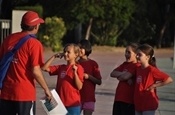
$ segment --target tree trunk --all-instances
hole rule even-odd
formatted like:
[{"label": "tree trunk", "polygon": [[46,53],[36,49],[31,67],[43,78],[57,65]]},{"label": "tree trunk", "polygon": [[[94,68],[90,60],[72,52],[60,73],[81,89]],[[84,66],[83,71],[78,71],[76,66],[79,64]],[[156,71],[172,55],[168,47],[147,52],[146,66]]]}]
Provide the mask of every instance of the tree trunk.
[{"label": "tree trunk", "polygon": [[91,29],[93,18],[90,18],[88,27],[86,32],[86,36],[85,39],[88,40],[90,35]]},{"label": "tree trunk", "polygon": [[76,27],[74,32],[75,36],[75,42],[78,43],[81,41],[82,37],[82,24],[80,22]]},{"label": "tree trunk", "polygon": [[164,34],[166,29],[167,23],[169,21],[166,21],[163,26],[161,30],[160,31],[160,36],[158,40],[158,45],[157,43],[158,48],[161,48],[161,45]]}]

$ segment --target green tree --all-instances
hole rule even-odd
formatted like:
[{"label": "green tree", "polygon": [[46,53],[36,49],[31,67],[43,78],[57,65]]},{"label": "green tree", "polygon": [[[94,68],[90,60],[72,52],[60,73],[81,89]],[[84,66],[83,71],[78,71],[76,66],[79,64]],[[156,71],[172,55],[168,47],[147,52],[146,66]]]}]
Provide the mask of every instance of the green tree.
[{"label": "green tree", "polygon": [[[90,35],[90,33],[93,39],[91,39],[97,43],[95,44],[102,45],[116,45],[116,41],[118,37],[129,24],[131,16],[134,11],[134,4],[132,0],[100,0],[102,1],[96,0],[91,0],[89,1],[85,0],[81,0],[80,2],[75,5],[71,12],[73,18],[74,16],[75,20],[78,20],[76,22],[80,23],[84,25],[85,25],[85,38],[88,39]],[[92,30],[91,28],[92,26]]]},{"label": "green tree", "polygon": [[174,18],[175,20],[174,9],[175,1],[173,0],[148,0],[135,0],[136,8],[136,9],[132,17],[132,19],[130,24],[128,27],[122,34],[119,38],[118,45],[121,44],[125,44],[129,41],[131,42],[148,43],[152,45],[153,46],[157,46],[155,47],[160,48],[163,46],[171,46],[173,42],[174,38]]},{"label": "green tree", "polygon": [[45,27],[44,25],[45,29],[43,30],[45,30],[42,41],[45,46],[47,46],[51,47],[54,52],[57,51],[61,50],[62,46],[62,39],[66,32],[66,28],[64,24],[64,22],[62,18],[59,18],[55,16],[53,17],[47,17],[45,20]]},{"label": "green tree", "polygon": [[136,7],[135,11],[132,16],[131,21],[129,25],[125,31],[124,29],[124,32],[119,37],[117,45],[119,46],[124,45],[124,46],[127,45],[128,42],[134,42],[141,43],[148,42],[152,44],[155,44],[155,39],[154,41],[153,37],[155,33],[156,26],[155,24],[150,22],[148,16],[148,8],[150,8],[150,7],[146,1],[142,0],[135,0],[135,3]]}]

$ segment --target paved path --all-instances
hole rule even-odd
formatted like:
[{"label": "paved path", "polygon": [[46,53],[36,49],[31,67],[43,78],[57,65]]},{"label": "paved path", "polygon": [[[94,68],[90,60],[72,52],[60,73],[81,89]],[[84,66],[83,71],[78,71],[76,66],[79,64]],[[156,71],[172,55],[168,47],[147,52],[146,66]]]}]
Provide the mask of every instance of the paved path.
[{"label": "paved path", "polygon": [[[121,64],[125,59],[124,59],[123,55],[124,50],[117,52],[104,52],[104,55],[100,52],[94,52],[90,57],[98,62],[101,72],[103,78],[102,81],[103,82],[101,86],[97,86],[96,93],[96,109],[93,115],[111,115],[112,108],[116,85],[117,87],[118,82],[117,80],[109,77],[109,73],[117,66]],[[156,115],[175,115],[175,75],[174,77],[175,72],[172,68],[172,61],[170,57],[171,56],[173,56],[173,54],[167,55],[168,54],[163,55],[163,54],[157,57],[157,64],[160,69],[168,74],[173,77],[174,81],[172,84],[162,87],[158,88],[158,95],[160,99],[160,104],[158,109],[156,113]],[[56,81],[56,77],[51,77],[46,73],[44,73],[45,77],[50,88],[51,89],[55,88]],[[46,115],[39,101],[37,101],[37,115]],[[37,84],[37,99],[41,98],[44,95],[42,89]],[[48,59],[53,53],[51,52],[45,52],[45,59]],[[65,61],[63,60],[58,60],[53,63],[65,63]]]}]

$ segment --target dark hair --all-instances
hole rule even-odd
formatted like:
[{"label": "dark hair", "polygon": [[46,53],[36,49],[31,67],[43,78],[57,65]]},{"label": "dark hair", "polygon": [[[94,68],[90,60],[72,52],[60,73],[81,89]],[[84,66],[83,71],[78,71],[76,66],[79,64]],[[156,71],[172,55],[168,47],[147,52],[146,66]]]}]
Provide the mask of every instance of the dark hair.
[{"label": "dark hair", "polygon": [[79,44],[80,48],[86,49],[85,50],[85,55],[88,56],[92,53],[92,47],[90,41],[88,40],[82,39],[84,40],[81,40]]},{"label": "dark hair", "polygon": [[130,43],[126,46],[130,46],[131,47],[133,52],[136,53],[137,49],[139,45],[136,43]]},{"label": "dark hair", "polygon": [[21,29],[24,31],[31,31],[38,25],[33,26],[29,26],[24,24],[21,24]]},{"label": "dark hair", "polygon": [[151,65],[156,67],[156,60],[154,55],[154,51],[153,47],[148,44],[143,44],[139,46],[138,49],[142,51],[145,55],[150,56],[149,63]]}]

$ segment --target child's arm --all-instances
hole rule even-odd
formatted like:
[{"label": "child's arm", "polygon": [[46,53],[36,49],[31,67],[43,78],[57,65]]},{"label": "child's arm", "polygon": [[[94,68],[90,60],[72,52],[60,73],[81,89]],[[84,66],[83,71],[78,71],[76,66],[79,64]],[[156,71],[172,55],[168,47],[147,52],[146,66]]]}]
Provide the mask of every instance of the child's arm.
[{"label": "child's arm", "polygon": [[120,75],[117,79],[121,81],[129,80],[133,75],[129,72],[125,71],[124,70],[123,74]]},{"label": "child's arm", "polygon": [[149,87],[149,88],[146,89],[148,90],[152,90],[158,87],[160,87],[168,84],[174,81],[173,80],[171,77],[167,77],[169,78],[165,81],[161,81],[157,82]]},{"label": "child's arm", "polygon": [[84,77],[85,79],[89,79],[90,80],[94,83],[100,85],[101,85],[102,82],[101,79],[98,79],[94,77],[93,76],[86,73],[85,72]]},{"label": "child's arm", "polygon": [[124,75],[124,72],[120,72],[120,71],[113,70],[110,75],[110,76],[114,78],[119,78],[123,73]]},{"label": "child's arm", "polygon": [[58,57],[58,54],[56,54],[54,55],[48,59],[45,63],[41,68],[43,71],[50,72],[50,70],[49,66],[50,66],[54,59]]},{"label": "child's arm", "polygon": [[131,73],[126,71],[122,71],[122,72],[114,70],[114,71],[111,72],[110,76],[114,78],[116,78],[120,81],[124,81],[129,79],[133,76],[132,75]]},{"label": "child's arm", "polygon": [[127,80],[127,82],[129,85],[133,85],[134,83],[132,78],[131,78]]},{"label": "child's arm", "polygon": [[74,77],[75,83],[79,91],[80,89],[81,91],[83,84],[79,78],[78,73],[77,72],[78,68],[75,64],[73,67]]}]

